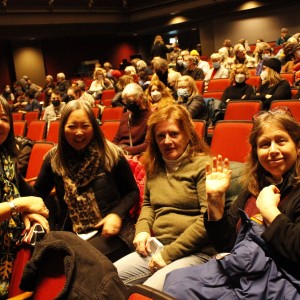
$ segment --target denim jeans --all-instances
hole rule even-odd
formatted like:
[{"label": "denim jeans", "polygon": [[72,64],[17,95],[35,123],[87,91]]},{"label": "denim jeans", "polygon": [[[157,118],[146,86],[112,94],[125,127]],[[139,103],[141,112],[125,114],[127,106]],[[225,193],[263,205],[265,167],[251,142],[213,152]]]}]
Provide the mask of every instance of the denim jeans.
[{"label": "denim jeans", "polygon": [[123,282],[127,285],[140,284],[142,283],[146,285],[154,288],[158,290],[162,291],[166,275],[168,273],[176,269],[194,265],[201,264],[207,262],[210,258],[210,256],[200,253],[181,258],[158,270],[154,273],[151,273],[148,267],[148,264],[151,259],[151,256],[144,257],[140,255],[136,252],[134,252],[113,263],[117,269],[119,276]]}]

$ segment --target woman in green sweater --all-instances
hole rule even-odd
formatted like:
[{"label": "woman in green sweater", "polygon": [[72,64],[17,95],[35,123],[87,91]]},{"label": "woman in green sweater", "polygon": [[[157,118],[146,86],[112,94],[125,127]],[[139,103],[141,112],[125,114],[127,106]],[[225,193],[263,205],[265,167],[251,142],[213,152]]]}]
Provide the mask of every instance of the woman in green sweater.
[{"label": "woman in green sweater", "polygon": [[[134,244],[136,248],[136,252],[129,254],[115,263],[120,277],[126,285],[141,283],[162,290],[166,274],[175,269],[205,262],[215,253],[215,249],[210,246],[203,223],[203,215],[206,209],[205,176],[205,169],[206,163],[211,161],[208,147],[203,140],[200,140],[194,129],[193,123],[186,108],[180,105],[171,105],[154,112],[148,122],[147,138],[149,142],[149,146],[143,158],[143,162],[146,168],[147,176],[143,206],[137,223]],[[155,251],[156,246],[161,243],[164,248],[158,247],[158,251]],[[158,243],[151,241],[155,237]]]}]

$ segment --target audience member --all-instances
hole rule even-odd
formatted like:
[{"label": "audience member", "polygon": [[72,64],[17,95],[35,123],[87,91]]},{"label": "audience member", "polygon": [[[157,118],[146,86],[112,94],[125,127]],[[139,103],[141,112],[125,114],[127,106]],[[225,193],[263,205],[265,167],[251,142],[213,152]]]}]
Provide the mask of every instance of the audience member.
[{"label": "audience member", "polygon": [[70,85],[69,81],[65,79],[65,74],[63,73],[58,73],[56,77],[57,82],[56,83],[56,88],[60,93],[62,98],[64,99],[65,95],[66,96],[68,88],[70,87]]},{"label": "audience member", "polygon": [[77,80],[75,83],[75,85],[79,88],[80,94],[78,100],[80,100],[87,101],[93,108],[95,105],[95,101],[93,97],[93,96],[86,92],[86,86],[84,81],[82,80]]},{"label": "audience member", "polygon": [[[115,263],[120,277],[125,284],[129,285],[140,283],[162,290],[163,285],[166,274],[175,269],[206,262],[215,252],[210,245],[205,233],[203,221],[203,214],[206,209],[205,192],[205,171],[206,163],[210,161],[209,148],[198,136],[188,112],[185,108],[179,105],[173,105],[162,108],[153,113],[149,120],[148,125],[147,139],[149,140],[149,146],[142,160],[146,168],[147,178],[145,189],[144,200],[139,218],[137,222],[134,243],[136,251],[123,258]],[[158,240],[164,246],[160,253],[151,251],[151,236]]]},{"label": "audience member", "polygon": [[183,62],[184,62],[183,57],[182,55],[179,55],[176,60],[176,62],[175,66],[174,71],[179,72],[182,74],[185,69]]},{"label": "audience member", "polygon": [[177,100],[178,98],[176,87],[176,84],[178,80],[182,75],[178,72],[174,71],[175,72],[169,72],[168,77],[168,86],[171,92],[174,99]]},{"label": "audience member", "polygon": [[165,84],[165,86],[168,86],[168,72],[169,74],[168,64],[167,60],[160,57],[155,57],[151,62],[152,68],[154,72],[154,75],[153,75],[151,80],[159,80]]},{"label": "audience member", "polygon": [[166,54],[171,52],[175,49],[172,47],[167,47],[165,44],[163,39],[161,35],[157,35],[154,40],[152,47],[151,46],[150,56],[152,59],[156,57],[160,57],[164,59],[167,59],[167,55]]},{"label": "audience member", "polygon": [[283,44],[288,41],[288,40],[290,37],[288,34],[288,29],[286,28],[282,28],[281,31],[280,37],[278,38],[276,42],[276,46],[282,45]]},{"label": "audience member", "polygon": [[176,64],[177,57],[180,55],[181,51],[181,50],[178,43],[175,42],[173,46],[173,51],[169,53],[169,63],[173,65]]},{"label": "audience member", "polygon": [[194,79],[187,75],[180,77],[177,81],[176,87],[178,98],[176,102],[186,107],[189,112],[192,119],[199,119],[208,121],[209,117],[208,109],[203,98],[199,93]]},{"label": "audience member", "polygon": [[56,216],[57,230],[73,231],[87,241],[113,261],[131,252],[133,248],[134,223],[129,213],[130,209],[138,202],[139,191],[129,164],[119,148],[106,140],[100,129],[92,109],[86,101],[74,100],[67,103],[61,115],[58,145],[47,154],[34,187],[37,194],[45,198],[55,186],[60,214]]},{"label": "audience member", "polygon": [[222,57],[219,53],[214,53],[210,56],[212,64],[212,68],[208,71],[205,77],[205,81],[209,81],[211,79],[224,78],[228,78],[229,76],[229,74],[228,69],[227,69],[221,65],[221,61]]},{"label": "audience member", "polygon": [[300,64],[300,44],[298,43],[296,44],[294,44],[292,50],[292,60],[288,61],[285,65],[282,66],[281,72],[284,73],[291,73],[295,71],[294,68],[298,68]]},{"label": "audience member", "polygon": [[234,59],[234,64],[245,64],[247,68],[252,68],[256,67],[255,58],[248,55],[246,50],[244,46],[240,43],[234,46],[234,54],[233,61]]},{"label": "audience member", "polygon": [[201,60],[201,58],[197,50],[196,51],[195,49],[190,52],[190,55],[196,57],[198,61],[197,67],[201,69],[202,69],[202,70],[204,74],[204,76],[205,76],[210,68],[209,63],[207,61]]},{"label": "audience member", "polygon": [[51,96],[50,101],[51,99],[51,104],[47,107],[46,107],[44,112],[43,119],[44,120],[48,122],[54,120],[59,120],[61,116],[62,111],[65,105],[65,102],[62,102],[62,97],[59,90],[53,90]]},{"label": "audience member", "polygon": [[35,92],[30,90],[27,93],[27,102],[26,104],[21,110],[25,112],[40,111],[42,110],[42,106],[39,101],[35,98]]},{"label": "audience member", "polygon": [[249,100],[250,96],[254,94],[254,87],[246,83],[246,81],[250,76],[249,72],[247,68],[244,64],[236,64],[231,70],[230,77],[231,85],[224,90],[221,100],[225,105],[225,107],[229,100]]},{"label": "audience member", "polygon": [[47,107],[49,104],[51,95],[50,90],[51,92],[54,88],[55,90],[55,83],[52,75],[47,75],[45,79],[45,83],[42,89],[42,93],[44,93],[44,107]]},{"label": "audience member", "polygon": [[172,271],[167,277],[165,282],[164,291],[178,299],[216,299],[236,297],[240,299],[282,299],[286,298],[293,299],[299,298],[298,284],[300,276],[300,256],[297,246],[300,242],[299,227],[299,162],[300,128],[298,123],[292,117],[286,107],[275,107],[274,110],[261,112],[254,118],[254,125],[249,139],[251,146],[251,151],[246,164],[242,183],[244,190],[228,210],[224,210],[224,194],[230,183],[231,172],[228,159],[223,160],[221,156],[214,158],[212,166],[207,165],[206,178],[207,212],[204,216],[205,228],[217,251],[223,253],[205,264]]},{"label": "audience member", "polygon": [[287,40],[289,41],[283,44],[283,48],[276,54],[276,58],[280,59],[281,60],[281,64],[284,65],[289,61],[293,60],[293,48],[296,43],[289,40]]},{"label": "audience member", "polygon": [[21,240],[24,234],[22,230],[29,231],[31,222],[39,222],[45,230],[49,230],[47,219],[48,215],[48,211],[42,199],[37,197],[29,196],[27,185],[22,176],[19,176],[16,164],[18,154],[18,150],[16,146],[16,141],[14,136],[12,115],[10,107],[6,100],[0,96],[0,131],[1,129],[0,144],[1,185],[0,222],[1,240],[0,245],[1,249],[0,260],[0,282],[1,286],[0,293],[0,299],[8,299],[8,291],[12,273],[13,265],[17,249],[16,242]]},{"label": "audience member", "polygon": [[11,90],[10,85],[5,85],[5,87],[3,93],[1,95],[4,99],[10,103],[14,101],[15,97]]},{"label": "audience member", "polygon": [[156,81],[151,81],[151,82],[147,89],[145,93],[152,108],[152,112],[163,107],[168,106],[174,104],[175,100],[172,96],[169,89],[160,81],[158,80]]},{"label": "audience member", "polygon": [[147,147],[147,143],[145,139],[147,128],[147,123],[148,119],[151,114],[150,104],[147,99],[141,86],[136,83],[130,83],[125,86],[122,95],[122,101],[124,105],[128,111],[123,113],[118,130],[113,140],[113,142],[121,148],[126,154],[133,155],[139,155],[145,151]]},{"label": "audience member", "polygon": [[14,112],[18,112],[23,110],[28,101],[28,99],[26,93],[21,90],[20,89],[17,93],[17,97],[16,95],[15,99],[11,105],[13,113]]},{"label": "audience member", "polygon": [[255,53],[256,65],[257,63],[256,70],[256,75],[260,75],[261,72],[263,68],[263,61],[272,57],[273,57],[273,50],[268,43],[263,42],[259,42],[254,51]]},{"label": "audience member", "polygon": [[112,100],[111,105],[112,103],[112,107],[121,106],[123,106],[122,99],[122,94],[124,89],[127,84],[132,83],[135,81],[131,75],[124,75],[122,76],[121,76],[116,84],[115,89],[115,95]]},{"label": "audience member", "polygon": [[281,66],[281,62],[276,58],[272,58],[264,60],[263,65],[263,70],[260,75],[262,83],[255,94],[250,96],[250,99],[255,100],[262,100],[264,109],[269,109],[271,102],[274,100],[291,99],[291,90],[289,82],[280,76]]},{"label": "audience member", "polygon": [[[101,99],[103,91],[103,90],[108,89],[112,89],[113,87],[112,83],[109,79],[105,77],[105,73],[103,69],[99,68],[96,68],[94,72],[94,79],[91,84],[88,90],[88,93],[92,95],[94,99]],[[112,77],[113,75],[113,70],[111,73]]]},{"label": "audience member", "polygon": [[111,73],[113,70],[112,66],[110,62],[105,62],[103,65],[103,66],[105,70],[106,76],[108,79],[112,79],[112,75]]},{"label": "audience member", "polygon": [[233,54],[233,49],[232,44],[230,39],[225,39],[223,43],[223,47],[222,47],[218,50],[218,54],[219,52],[224,58],[233,57],[234,53]]},{"label": "audience member", "polygon": [[204,73],[202,69],[198,67],[197,68],[198,63],[198,59],[195,56],[191,55],[186,55],[184,58],[184,62],[183,62],[185,69],[182,73],[182,75],[186,75],[190,76],[195,80],[203,80],[204,78]]},{"label": "audience member", "polygon": [[31,91],[35,93],[35,96],[33,96],[37,99],[40,96],[42,89],[43,88],[36,84],[31,82],[30,78],[26,75],[24,75],[19,81],[22,87],[22,89],[26,94],[29,91]]}]

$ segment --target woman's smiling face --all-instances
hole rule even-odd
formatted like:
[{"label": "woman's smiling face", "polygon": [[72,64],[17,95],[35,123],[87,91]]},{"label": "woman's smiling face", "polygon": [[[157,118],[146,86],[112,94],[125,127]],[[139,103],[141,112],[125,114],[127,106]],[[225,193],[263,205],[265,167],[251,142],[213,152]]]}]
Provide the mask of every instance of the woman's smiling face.
[{"label": "woman's smiling face", "polygon": [[276,181],[280,181],[283,175],[292,168],[296,161],[299,153],[299,148],[294,142],[290,136],[282,127],[275,125],[268,124],[262,132],[260,136],[257,141],[257,151],[258,159],[261,165],[265,170],[271,174],[272,178]]},{"label": "woman's smiling face", "polygon": [[78,151],[85,149],[91,141],[93,136],[93,128],[88,116],[87,112],[82,109],[78,109],[70,113],[70,114],[64,128],[65,136],[66,140],[69,144],[73,148]]}]

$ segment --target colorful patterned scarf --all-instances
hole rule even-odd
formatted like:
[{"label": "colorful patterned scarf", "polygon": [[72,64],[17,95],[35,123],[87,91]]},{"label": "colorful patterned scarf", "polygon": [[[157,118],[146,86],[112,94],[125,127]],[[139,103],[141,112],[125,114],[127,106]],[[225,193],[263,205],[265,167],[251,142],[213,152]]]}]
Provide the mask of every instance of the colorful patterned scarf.
[{"label": "colorful patterned scarf", "polygon": [[102,219],[99,207],[94,194],[93,188],[89,185],[95,178],[103,173],[101,166],[101,157],[95,146],[91,145],[85,151],[82,158],[79,162],[74,160],[71,164],[71,176],[63,175],[63,177],[65,192],[64,199],[68,206],[70,216],[73,226],[73,232],[82,233],[91,229]]},{"label": "colorful patterned scarf", "polygon": [[[16,248],[15,244],[21,237],[24,226],[21,216],[22,215],[18,215],[9,219],[5,221],[0,224],[0,247],[1,251],[0,256],[0,299],[7,299],[9,284],[11,277],[13,266],[13,262],[15,258]],[[16,198],[20,196],[17,188],[15,184],[15,164],[12,159],[3,152],[1,152],[0,157],[0,176],[1,192],[0,190],[1,197],[0,202],[6,202],[11,201]]]}]

